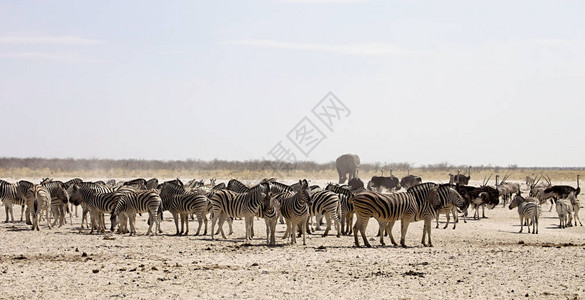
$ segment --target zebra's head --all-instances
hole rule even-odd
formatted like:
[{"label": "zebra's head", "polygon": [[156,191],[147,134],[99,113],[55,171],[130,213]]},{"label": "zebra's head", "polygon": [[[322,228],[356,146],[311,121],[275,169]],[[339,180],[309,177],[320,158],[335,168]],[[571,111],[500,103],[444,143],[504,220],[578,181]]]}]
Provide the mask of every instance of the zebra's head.
[{"label": "zebra's head", "polygon": [[309,187],[308,181],[305,179],[301,180],[299,180],[299,184],[300,188],[298,192],[301,198],[306,204],[311,205],[312,203],[311,196],[311,191]]},{"label": "zebra's head", "polygon": [[74,185],[71,185],[68,192],[69,196],[69,201],[76,206],[81,204],[83,200],[83,195],[82,195],[80,187],[76,184],[72,184]]},{"label": "zebra's head", "polygon": [[276,201],[273,201],[273,194],[269,191],[266,193],[262,195],[264,195],[262,205],[264,214],[265,214],[269,213],[271,209],[276,209],[275,204]]},{"label": "zebra's head", "polygon": [[514,197],[513,199],[510,203],[508,208],[511,210],[516,207],[520,205],[519,204],[525,201],[525,200],[521,195],[519,191]]},{"label": "zebra's head", "polygon": [[444,206],[441,200],[439,193],[438,187],[434,187],[429,190],[429,192],[427,196],[427,200],[432,208],[435,210],[439,210],[440,209]]}]

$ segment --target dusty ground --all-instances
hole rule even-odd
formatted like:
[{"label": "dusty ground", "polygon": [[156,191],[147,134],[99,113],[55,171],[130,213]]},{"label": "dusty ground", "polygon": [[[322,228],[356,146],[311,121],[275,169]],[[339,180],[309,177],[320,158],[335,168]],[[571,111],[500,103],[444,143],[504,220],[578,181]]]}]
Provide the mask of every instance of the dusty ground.
[{"label": "dusty ground", "polygon": [[[288,245],[278,236],[276,247],[266,247],[264,220],[255,220],[256,237],[250,244],[242,240],[245,234],[243,221],[235,221],[234,234],[227,239],[212,241],[209,236],[173,236],[174,226],[168,213],[162,225],[163,236],[143,236],[147,229],[144,217],[140,218],[137,236],[131,237],[114,234],[92,235],[79,231],[80,217],[61,228],[49,230],[44,222],[40,232],[32,232],[24,223],[0,224],[0,298],[45,298],[49,299],[72,298],[252,298],[389,298],[433,299],[446,298],[545,298],[549,299],[580,298],[585,294],[585,226],[559,230],[555,210],[548,212],[549,204],[543,207],[539,235],[518,234],[519,224],[516,210],[499,207],[486,212],[488,219],[460,221],[455,229],[432,229],[434,248],[421,247],[422,222],[411,224],[407,237],[408,248],[380,247],[377,240],[373,240],[378,226],[372,219],[367,229],[374,248],[355,248],[351,236],[335,237],[308,236],[307,245]],[[281,237],[286,226],[278,224],[278,233]],[[394,235],[399,235],[399,226],[395,226]],[[4,220],[4,210],[2,206],[0,220]]]}]

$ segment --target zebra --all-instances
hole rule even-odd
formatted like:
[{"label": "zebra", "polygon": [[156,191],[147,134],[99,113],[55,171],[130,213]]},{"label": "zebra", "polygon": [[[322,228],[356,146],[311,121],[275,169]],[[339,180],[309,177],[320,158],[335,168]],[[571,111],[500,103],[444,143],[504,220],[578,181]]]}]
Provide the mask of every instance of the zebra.
[{"label": "zebra", "polygon": [[235,179],[233,179],[228,182],[227,187],[228,190],[238,193],[246,193],[250,191],[250,188],[241,182]]},{"label": "zebra", "polygon": [[335,184],[330,183],[326,186],[326,190],[334,192],[338,194],[341,213],[341,221],[340,219],[341,227],[341,233],[344,235],[352,235],[352,225],[354,212],[353,209],[353,205],[349,201],[354,194],[348,189]]},{"label": "zebra", "polygon": [[[160,221],[158,217],[158,212],[162,203],[161,198],[157,192],[153,190],[143,191],[131,193],[125,193],[121,195],[115,207],[112,211],[110,219],[111,221],[111,228],[115,228],[121,215],[124,215],[129,221],[130,231],[130,235],[136,235],[135,224],[136,213],[148,212],[149,216],[149,227],[146,235],[152,234],[157,235],[157,231],[160,230]],[[153,225],[155,225],[155,231],[151,230]]]},{"label": "zebra", "polygon": [[[58,222],[60,227],[66,223],[65,215],[67,210],[67,206],[69,201],[69,195],[64,187],[62,182],[58,181],[50,181],[42,184],[45,187],[50,191],[51,197],[51,211],[55,219],[52,226],[55,226]],[[71,215],[70,216],[70,222],[72,222]]]},{"label": "zebra", "polygon": [[299,190],[295,193],[284,193],[277,196],[278,206],[279,204],[281,213],[285,219],[287,226],[284,238],[290,237],[291,244],[296,244],[296,236],[295,232],[298,226],[300,226],[300,230],[303,238],[303,245],[306,245],[306,225],[309,215],[309,209],[312,203],[310,191],[307,180],[305,179],[299,181]]},{"label": "zebra", "polygon": [[82,213],[81,228],[84,229],[84,223],[89,230],[89,226],[87,218],[87,214],[90,212],[87,206],[86,199],[84,195],[78,195],[73,198],[73,193],[74,189],[78,189],[82,187],[86,187],[95,191],[96,195],[97,194],[111,193],[115,191],[114,188],[108,186],[92,183],[94,182],[78,182],[80,183],[75,183],[71,185],[67,188],[67,192],[69,195],[71,204],[77,208],[77,206],[82,206]]},{"label": "zebra", "polygon": [[[147,190],[147,182],[145,179],[141,178],[137,178],[123,183],[122,186],[130,186],[135,188],[139,190]],[[105,186],[106,184],[104,183],[103,185]]]},{"label": "zebra", "polygon": [[[523,233],[523,228],[524,222],[529,220],[532,224],[532,234],[538,234],[538,229],[539,217],[541,214],[541,208],[538,202],[529,202],[526,198],[522,197],[520,192],[518,192],[510,203],[508,208],[511,210],[516,207],[518,208],[518,212],[520,220],[521,229],[520,229],[519,233]],[[527,224],[528,229],[528,233],[530,233],[530,226],[531,225]]]},{"label": "zebra", "polygon": [[153,178],[149,180],[147,180],[145,186],[147,190],[150,190],[155,189],[158,185],[158,180],[157,178]]},{"label": "zebra", "polygon": [[27,225],[32,225],[31,214],[31,206],[28,204],[33,203],[31,198],[31,194],[27,193],[35,186],[32,182],[21,180],[17,182],[17,198],[22,199],[19,201],[23,201],[26,205],[25,215],[26,219],[25,220]]},{"label": "zebra", "polygon": [[407,192],[414,195],[418,204],[417,219],[421,219],[424,220],[424,226],[423,231],[422,244],[426,246],[425,241],[425,235],[428,235],[428,246],[432,248],[431,235],[431,221],[436,216],[438,211],[451,205],[455,206],[458,208],[466,208],[467,204],[461,195],[455,190],[453,185],[447,184],[438,185],[431,182],[419,184],[408,189]]},{"label": "zebra", "polygon": [[570,202],[572,206],[573,214],[574,217],[573,218],[575,221],[575,226],[577,226],[577,219],[582,227],[584,225],[582,224],[579,216],[578,215],[580,208],[580,202],[575,194],[576,193],[570,193],[568,197],[567,198]]},{"label": "zebra", "polygon": [[91,229],[90,234],[94,233],[94,229],[101,233],[105,232],[105,224],[103,216],[103,213],[112,211],[116,206],[119,200],[119,197],[124,193],[116,191],[104,191],[95,189],[90,185],[81,185],[75,184],[70,187],[70,198],[73,203],[83,203],[84,211],[89,211],[91,218]]},{"label": "zebra", "polygon": [[558,199],[555,206],[559,219],[559,228],[564,228],[573,226],[572,225],[572,206],[570,202],[566,199]]},{"label": "zebra", "polygon": [[[265,220],[266,230],[267,246],[275,246],[276,244],[275,240],[276,226],[277,220],[279,216],[277,212],[281,209],[276,203],[276,201],[273,201],[272,192],[268,192],[265,196],[256,214],[256,216]],[[253,228],[252,231],[253,234]]]},{"label": "zebra", "polygon": [[25,214],[26,199],[22,195],[24,194],[18,192],[19,185],[16,183],[12,184],[6,181],[0,180],[0,198],[4,204],[5,208],[6,216],[5,224],[9,222],[9,216],[13,224],[14,222],[13,209],[12,207],[14,204],[22,206],[21,213],[21,217],[20,222],[22,222]]},{"label": "zebra", "polygon": [[[311,220],[312,216],[316,216],[321,215],[325,216],[327,222],[327,226],[322,236],[326,237],[331,227],[331,219],[333,219],[337,233],[337,237],[340,237],[341,233],[340,224],[338,213],[339,207],[339,198],[337,194],[333,192],[329,191],[319,191],[311,194],[311,205],[309,209],[309,220]],[[317,225],[316,230],[320,230],[319,221],[317,219]]]},{"label": "zebra", "polygon": [[[193,214],[197,215],[199,226],[195,235],[199,235],[204,220],[206,229],[207,227],[207,221],[206,214],[208,210],[209,202],[208,198],[205,195],[194,192],[186,192],[183,187],[169,182],[163,184],[160,194],[162,205],[160,212],[161,215],[163,210],[169,210],[173,216],[176,228],[176,235],[181,235],[184,233],[188,236],[189,228],[188,215]],[[181,230],[179,230],[178,222],[180,217],[181,223]],[[187,229],[184,231],[184,225]]]},{"label": "zebra", "polygon": [[437,210],[436,219],[436,227],[434,228],[439,228],[439,218],[441,214],[445,214],[446,216],[446,223],[443,229],[445,229],[448,227],[450,220],[450,216],[452,213],[454,219],[453,224],[453,229],[456,229],[456,225],[458,221],[457,211],[457,207],[452,205],[448,205],[448,206],[438,211]]},{"label": "zebra", "polygon": [[246,229],[246,240],[250,240],[252,236],[252,230],[253,218],[259,207],[263,198],[270,190],[270,183],[261,183],[244,193],[239,193],[228,190],[223,190],[217,191],[212,195],[211,199],[213,214],[211,231],[212,239],[214,239],[214,230],[216,222],[219,220],[218,225],[223,238],[226,239],[222,226],[227,217],[233,217],[231,218],[242,217],[245,219]]},{"label": "zebra", "polygon": [[52,228],[50,223],[49,212],[49,208],[51,201],[51,196],[49,190],[45,187],[39,184],[34,184],[32,188],[27,191],[27,198],[28,202],[27,205],[29,208],[30,214],[32,214],[32,230],[36,230],[39,231],[39,224],[41,215],[44,210],[45,212],[45,216],[47,221],[47,225],[50,230]]},{"label": "zebra", "polygon": [[[356,247],[359,247],[358,232],[360,232],[366,247],[372,247],[368,241],[365,232],[370,218],[372,217],[382,224],[382,229],[385,224],[389,222],[393,223],[398,220],[401,220],[401,238],[400,243],[402,247],[406,247],[405,242],[405,238],[409,223],[416,220],[418,208],[417,202],[413,194],[405,192],[390,194],[384,194],[373,191],[368,191],[351,196],[350,202],[353,206],[357,219],[353,227],[354,241]],[[383,238],[385,234],[380,234],[380,241],[381,245],[385,245]],[[393,238],[390,234],[393,245],[395,243]]]}]

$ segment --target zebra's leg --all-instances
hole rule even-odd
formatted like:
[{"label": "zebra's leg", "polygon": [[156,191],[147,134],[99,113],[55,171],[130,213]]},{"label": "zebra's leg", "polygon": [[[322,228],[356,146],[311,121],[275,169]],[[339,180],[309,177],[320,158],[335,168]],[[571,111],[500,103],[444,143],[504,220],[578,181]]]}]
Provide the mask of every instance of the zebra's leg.
[{"label": "zebra's leg", "polygon": [[446,217],[446,223],[444,227],[442,228],[445,229],[447,228],[450,221],[450,216],[451,210],[449,210],[448,212],[447,210]]},{"label": "zebra's leg", "polygon": [[211,228],[211,237],[213,241],[214,239],[214,231],[215,225],[218,219],[218,217],[216,213],[212,212],[211,217],[212,221]]},{"label": "zebra's leg", "polygon": [[228,216],[225,213],[221,212],[219,218],[218,229],[221,234],[224,240],[225,239],[227,238],[223,230],[223,224]]},{"label": "zebra's leg", "polygon": [[[174,235],[178,236],[182,234],[182,227],[180,232],[179,227],[179,217],[180,217],[176,211],[172,211],[174,212],[171,212],[176,229],[176,234]],[[182,225],[182,220],[181,222],[181,227]]]},{"label": "zebra's leg", "polygon": [[12,223],[14,223],[14,219],[12,211],[12,204],[10,204],[7,202],[5,202],[5,206],[6,218],[5,223],[8,223],[9,221],[9,215],[12,215]]},{"label": "zebra's leg", "polygon": [[520,218],[520,222],[521,228],[519,232],[520,233],[524,232],[523,231],[524,219],[522,215],[520,215],[519,218]]},{"label": "zebra's leg", "polygon": [[401,236],[400,245],[406,249],[405,238],[410,221],[411,220],[403,219],[401,221]]},{"label": "zebra's leg", "polygon": [[579,222],[580,226],[584,226],[583,225],[578,214],[578,213],[580,209],[579,204],[577,204],[576,206],[575,204],[574,212],[575,226],[577,226],[577,219]]},{"label": "zebra's leg", "polygon": [[342,211],[340,220],[341,226],[341,233],[342,235],[346,235],[346,213]]},{"label": "zebra's leg", "polygon": [[229,232],[228,235],[232,235],[233,233],[233,218],[229,217],[227,220],[229,228]]},{"label": "zebra's leg", "polygon": [[[324,216],[326,220],[327,224],[325,231],[322,235],[322,237],[324,237],[328,236],[329,231],[331,227],[331,213],[326,213]],[[338,232],[339,234],[339,231]]]},{"label": "zebra's leg", "polygon": [[135,227],[134,228],[135,218],[135,214],[131,214],[128,218],[129,223],[130,231],[129,235],[131,236],[136,234]]},{"label": "zebra's leg", "polygon": [[153,234],[152,231],[152,227],[154,224],[154,217],[151,211],[148,211],[149,216],[148,217],[149,223],[149,227],[146,233],[146,235],[150,235]]},{"label": "zebra's leg", "polygon": [[[368,240],[367,241],[366,232],[366,228],[369,220],[363,220],[360,225],[362,226],[358,227],[354,227],[354,236],[357,236],[357,231],[359,230],[360,233],[364,242],[364,245],[369,248],[372,247]],[[357,226],[357,221],[356,224]]]},{"label": "zebra's leg", "polygon": [[244,217],[246,233],[245,239],[246,241],[250,241],[252,239],[253,235],[252,231],[253,231],[253,221],[254,216],[246,216]]},{"label": "zebra's leg", "polygon": [[198,236],[202,227],[203,222],[203,218],[205,218],[205,215],[199,212],[200,213],[197,213],[198,228],[195,234],[195,236]]},{"label": "zebra's leg", "polygon": [[341,231],[341,223],[339,219],[339,217],[337,213],[334,213],[333,216],[333,220],[335,224],[337,233],[336,237],[338,238],[340,237],[342,232]]},{"label": "zebra's leg", "polygon": [[253,217],[250,222],[250,238],[251,240],[254,236],[254,224],[253,220],[254,222]]},{"label": "zebra's leg", "polygon": [[301,226],[302,235],[303,239],[303,245],[306,245],[306,233],[304,229],[306,228],[303,226]]},{"label": "zebra's leg", "polygon": [[[185,236],[187,236],[189,232],[189,222],[188,218],[185,217],[184,220],[182,217],[182,221],[184,221],[185,225]],[[200,220],[199,222],[201,222]]]},{"label": "zebra's leg", "polygon": [[428,235],[428,246],[431,247],[432,247],[431,236],[431,218],[426,218],[424,221],[423,233],[422,242],[423,246],[427,246],[427,244],[425,244],[425,235]]},{"label": "zebra's leg", "polygon": [[453,230],[455,230],[457,222],[458,222],[457,207],[455,206],[454,205],[451,211],[452,215],[453,213],[454,223]]},{"label": "zebra's leg", "polygon": [[21,208],[21,215],[20,222],[23,222],[23,217],[25,213],[25,205],[22,205]]},{"label": "zebra's leg", "polygon": [[315,217],[316,224],[315,229],[315,231],[319,231],[321,230],[321,226],[323,223],[323,219],[324,215],[320,214],[317,214]]},{"label": "zebra's leg", "polygon": [[353,212],[349,212],[349,218],[348,216],[349,222],[348,226],[349,230],[349,234],[351,235],[353,231],[353,225],[352,227],[354,213]]},{"label": "zebra's leg", "polygon": [[392,246],[396,246],[398,245],[393,237],[392,230],[395,223],[395,221],[390,221],[386,226],[385,230],[388,234],[390,238],[391,242],[394,245]]},{"label": "zebra's leg", "polygon": [[296,234],[297,228],[299,221],[299,220],[295,218],[294,220],[291,220],[291,233],[290,231],[291,237],[291,244],[296,244]]},{"label": "zebra's leg", "polygon": [[434,228],[439,228],[439,223],[440,213],[437,212],[435,219],[436,219],[436,227]]},{"label": "zebra's leg", "polygon": [[359,243],[358,234],[358,226],[361,226],[360,218],[358,216],[356,222],[353,227],[354,243],[355,247],[360,247]]},{"label": "zebra's leg", "polygon": [[290,238],[292,223],[288,218],[287,220],[285,217],[286,225],[286,229],[284,234],[282,238],[283,239],[287,238],[287,242],[291,242],[290,240],[291,236]]},{"label": "zebra's leg", "polygon": [[539,219],[538,215],[536,215],[532,218],[534,218],[533,225],[533,234],[538,234],[538,227],[539,227],[538,225]]},{"label": "zebra's leg", "polygon": [[[383,229],[381,228],[385,229],[388,223],[383,221],[378,220],[378,221],[380,228],[379,232],[380,231]],[[382,246],[386,245],[385,244],[384,239],[384,234],[380,234],[380,241],[379,241]]]},{"label": "zebra's leg", "polygon": [[271,227],[270,220],[269,218],[265,218],[266,234],[266,241],[267,245],[270,245],[270,231]]}]

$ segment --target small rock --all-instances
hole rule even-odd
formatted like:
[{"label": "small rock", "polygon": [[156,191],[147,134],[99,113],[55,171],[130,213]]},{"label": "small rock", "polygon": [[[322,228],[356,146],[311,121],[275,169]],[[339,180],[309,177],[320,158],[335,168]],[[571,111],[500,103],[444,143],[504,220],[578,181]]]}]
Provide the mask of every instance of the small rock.
[{"label": "small rock", "polygon": [[362,257],[360,255],[356,255],[356,259],[357,257],[358,259]]},{"label": "small rock", "polygon": [[86,252],[83,252],[81,256],[83,257],[87,257],[88,256]]},{"label": "small rock", "polygon": [[93,269],[92,271],[93,273],[97,273],[101,270],[97,269]]},{"label": "small rock", "polygon": [[269,274],[269,271],[267,270],[263,270],[262,269],[261,274]]},{"label": "small rock", "polygon": [[260,265],[256,262],[255,262],[250,265],[252,266],[258,266]]},{"label": "small rock", "polygon": [[152,266],[151,270],[156,271],[159,269],[155,266]]},{"label": "small rock", "polygon": [[517,243],[522,245],[526,243],[522,240]]}]

